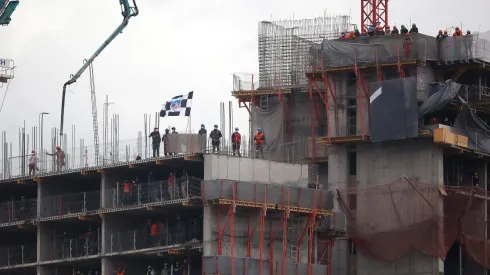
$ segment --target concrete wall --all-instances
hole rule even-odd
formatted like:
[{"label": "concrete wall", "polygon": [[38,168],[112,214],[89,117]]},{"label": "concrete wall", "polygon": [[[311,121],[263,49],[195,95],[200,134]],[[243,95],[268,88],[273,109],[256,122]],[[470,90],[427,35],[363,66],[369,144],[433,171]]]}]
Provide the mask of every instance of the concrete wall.
[{"label": "concrete wall", "polygon": [[204,180],[225,179],[241,181],[251,181],[261,183],[296,184],[301,181],[306,186],[308,179],[308,165],[283,163],[257,159],[244,158],[222,155],[209,154],[204,156],[204,164],[205,168],[204,175]]},{"label": "concrete wall", "polygon": [[[393,142],[389,142],[381,144],[358,144],[357,149],[357,187],[365,187],[386,184],[405,176],[425,183],[443,185],[443,149],[432,142],[432,140],[424,140],[416,139]],[[382,275],[405,274],[437,274],[443,271],[443,263],[440,259],[422,254],[417,252],[413,252],[408,256],[401,259],[395,262],[382,262],[367,258],[360,254],[357,255],[357,275],[368,275],[375,274]]]}]

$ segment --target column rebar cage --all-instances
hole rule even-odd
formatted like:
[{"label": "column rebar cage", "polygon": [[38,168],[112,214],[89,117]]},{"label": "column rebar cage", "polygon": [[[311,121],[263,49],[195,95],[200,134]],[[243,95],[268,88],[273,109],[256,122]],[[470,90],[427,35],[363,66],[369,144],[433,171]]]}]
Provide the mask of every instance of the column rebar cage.
[{"label": "column rebar cage", "polygon": [[309,51],[311,46],[315,43],[319,43],[324,39],[334,39],[339,37],[342,32],[353,30],[353,26],[351,23],[351,17],[347,15],[334,15],[311,19],[291,20],[269,21],[263,21],[259,22],[258,31],[259,76],[259,88],[291,87],[304,85],[308,84],[305,75],[307,66],[309,62]]}]

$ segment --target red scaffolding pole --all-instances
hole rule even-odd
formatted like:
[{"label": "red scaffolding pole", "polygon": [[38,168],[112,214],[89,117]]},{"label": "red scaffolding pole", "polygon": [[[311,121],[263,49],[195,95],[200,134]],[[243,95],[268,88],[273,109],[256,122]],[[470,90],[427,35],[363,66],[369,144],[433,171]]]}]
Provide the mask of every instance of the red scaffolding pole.
[{"label": "red scaffolding pole", "polygon": [[[290,203],[290,191],[288,187],[287,198],[287,205],[283,214],[283,233],[282,254],[282,269],[281,275],[285,275],[285,263],[287,244],[287,233],[288,221],[290,210],[289,211]],[[281,193],[283,205],[284,207],[284,187],[282,187]]]},{"label": "red scaffolding pole", "polygon": [[260,211],[260,242],[259,253],[260,257],[259,268],[260,273],[258,274],[262,275],[263,269],[263,257],[264,237],[264,230],[265,224],[264,226],[265,221],[265,217],[267,208],[267,190],[265,186],[264,187],[264,204]]}]

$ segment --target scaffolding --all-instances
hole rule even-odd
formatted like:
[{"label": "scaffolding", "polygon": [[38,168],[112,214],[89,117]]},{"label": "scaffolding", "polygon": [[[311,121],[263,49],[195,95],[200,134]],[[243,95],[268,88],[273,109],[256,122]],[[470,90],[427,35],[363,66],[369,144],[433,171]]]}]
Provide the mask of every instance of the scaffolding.
[{"label": "scaffolding", "polygon": [[[217,244],[216,257],[212,257],[215,262],[214,272],[204,272],[210,268],[203,265],[203,273],[228,274],[234,275],[236,272],[235,261],[239,262],[240,257],[244,260],[252,258],[252,247],[257,241],[256,235],[259,235],[258,260],[258,270],[254,270],[255,274],[263,274],[268,271],[269,275],[278,274],[292,274],[291,266],[295,267],[294,274],[304,274],[298,270],[302,264],[301,255],[301,247],[306,241],[307,249],[307,275],[313,275],[313,250],[314,234],[318,221],[323,217],[333,215],[331,206],[332,200],[327,191],[296,187],[220,180],[221,181],[204,181],[201,190],[203,203],[211,206],[215,209],[217,224],[216,242]],[[236,219],[246,220],[246,236],[239,239],[245,239],[246,254],[242,255],[236,255],[235,247],[236,233],[241,231],[235,229]],[[229,256],[231,263],[231,272],[220,270],[220,260],[221,256]],[[280,250],[281,254],[281,260],[274,260],[274,252],[276,241],[282,242]],[[229,242],[229,255],[224,255],[223,245],[225,234]],[[245,263],[241,272],[245,274],[252,274]],[[259,217],[259,223],[254,223],[253,218]],[[290,228],[296,228],[295,235]],[[273,219],[266,219],[267,214]],[[227,214],[223,219],[222,212]],[[327,265],[330,265],[331,259],[330,257]],[[333,241],[328,244],[333,246]]]},{"label": "scaffolding", "polygon": [[325,39],[334,39],[339,37],[342,32],[353,30],[350,16],[346,15],[328,16],[311,19],[270,21],[260,21],[258,30],[259,64],[259,89],[278,88],[285,87],[303,86],[307,84],[307,80],[305,75],[309,61],[309,49],[314,43],[318,43]]}]

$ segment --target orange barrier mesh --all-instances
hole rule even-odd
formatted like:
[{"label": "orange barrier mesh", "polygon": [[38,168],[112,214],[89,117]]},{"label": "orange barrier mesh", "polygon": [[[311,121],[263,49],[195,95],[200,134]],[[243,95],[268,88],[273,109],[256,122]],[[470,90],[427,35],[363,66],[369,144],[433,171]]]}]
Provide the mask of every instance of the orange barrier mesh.
[{"label": "orange barrier mesh", "polygon": [[362,188],[337,189],[340,207],[347,217],[348,223],[348,233],[362,254],[375,259],[385,261],[393,261],[405,256],[412,250],[417,250],[425,254],[443,258],[453,243],[458,240],[464,247],[465,252],[477,262],[490,269],[490,262],[488,258],[489,244],[485,239],[485,231],[487,230],[485,202],[490,195],[482,189],[471,187],[452,187],[427,184],[403,178],[389,184]]}]

